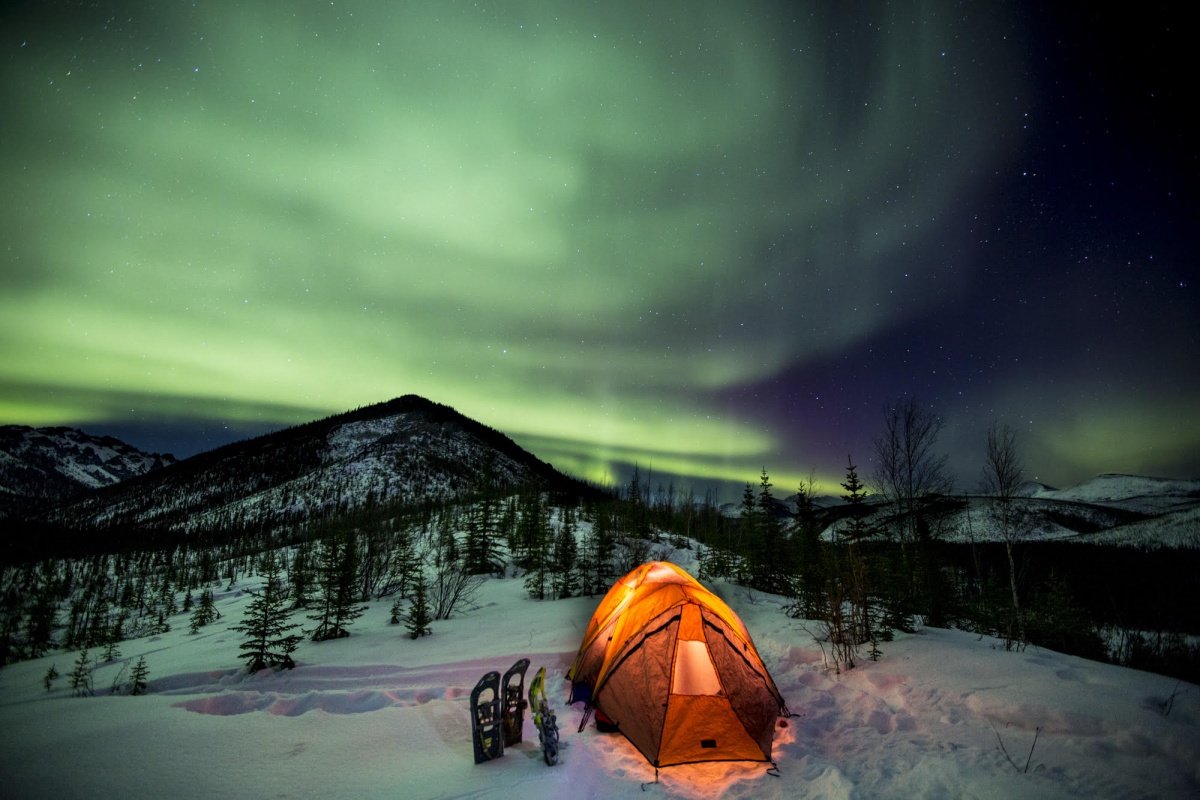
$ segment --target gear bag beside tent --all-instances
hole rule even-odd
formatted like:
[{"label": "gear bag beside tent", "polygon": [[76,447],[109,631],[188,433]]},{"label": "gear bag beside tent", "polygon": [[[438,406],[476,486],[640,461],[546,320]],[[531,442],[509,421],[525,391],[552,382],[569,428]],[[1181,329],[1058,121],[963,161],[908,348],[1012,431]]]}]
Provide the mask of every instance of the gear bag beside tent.
[{"label": "gear bag beside tent", "polygon": [[655,768],[704,761],[770,761],[776,716],[790,715],[745,626],[727,605],[678,566],[665,562],[650,562],[636,568],[612,586],[594,613],[568,677],[572,684],[571,702],[587,700],[584,725],[593,709],[601,711]]}]

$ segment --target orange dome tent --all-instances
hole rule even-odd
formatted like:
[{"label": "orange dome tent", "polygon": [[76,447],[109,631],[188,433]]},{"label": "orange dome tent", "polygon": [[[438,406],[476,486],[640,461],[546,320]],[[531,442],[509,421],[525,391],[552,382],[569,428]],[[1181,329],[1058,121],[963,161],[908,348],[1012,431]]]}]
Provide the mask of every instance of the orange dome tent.
[{"label": "orange dome tent", "polygon": [[604,713],[655,768],[704,761],[770,761],[776,716],[789,714],[741,619],[720,599],[683,570],[667,562],[649,562],[636,568],[612,586],[595,611],[568,677],[572,684],[571,701],[588,700],[583,726],[594,709]]}]

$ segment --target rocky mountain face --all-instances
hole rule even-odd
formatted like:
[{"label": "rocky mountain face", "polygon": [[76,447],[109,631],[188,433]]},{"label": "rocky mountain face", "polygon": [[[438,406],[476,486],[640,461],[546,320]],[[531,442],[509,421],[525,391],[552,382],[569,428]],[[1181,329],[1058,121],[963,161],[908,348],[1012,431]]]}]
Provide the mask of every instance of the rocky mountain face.
[{"label": "rocky mountain face", "polygon": [[101,528],[167,531],[273,529],[381,503],[447,500],[474,494],[489,487],[501,490],[533,485],[552,491],[585,492],[589,487],[554,470],[505,436],[442,405],[411,395],[227,446],[189,458],[170,467],[93,492],[56,509],[46,521],[73,529]]},{"label": "rocky mountain face", "polygon": [[80,430],[62,427],[33,428],[28,426],[9,425],[0,427],[0,515],[23,514],[65,502],[91,490],[113,485],[177,462],[173,455],[147,453],[114,438],[93,436]]}]

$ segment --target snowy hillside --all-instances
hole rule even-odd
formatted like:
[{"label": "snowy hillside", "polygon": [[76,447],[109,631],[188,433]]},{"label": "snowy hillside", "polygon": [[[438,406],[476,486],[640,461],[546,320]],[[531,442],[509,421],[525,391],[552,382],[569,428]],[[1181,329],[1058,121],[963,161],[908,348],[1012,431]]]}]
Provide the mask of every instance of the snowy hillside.
[{"label": "snowy hillside", "polygon": [[[1021,525],[1018,537],[1026,541],[1071,541],[1152,548],[1200,548],[1200,480],[1183,480],[1123,475],[1101,475],[1076,487],[1060,490],[1033,483],[1025,484],[1012,505]],[[937,538],[959,543],[1001,541],[1002,534],[989,511],[989,498],[977,495],[965,495],[948,498],[942,516],[930,515],[939,527],[933,532]],[[875,513],[866,519],[874,526],[887,525],[889,508],[877,505]],[[846,524],[844,519],[830,525],[835,531]]]},{"label": "snowy hillside", "polygon": [[147,453],[112,437],[96,436],[75,429],[59,427],[42,428],[9,425],[0,427],[0,495],[6,495],[14,509],[23,500],[48,503],[59,502],[81,491],[110,486],[177,462],[173,455]]},{"label": "snowy hillside", "polygon": [[[300,645],[295,670],[245,675],[237,651],[241,637],[229,627],[240,621],[254,580],[214,588],[221,619],[189,636],[186,614],[172,618],[168,634],[122,642],[120,661],[100,666],[94,676],[97,697],[74,699],[61,676],[47,693],[40,684],[50,664],[67,674],[77,654],[60,653],[0,669],[0,771],[7,796],[27,798],[119,797],[264,798],[562,798],[726,797],[737,798],[1179,798],[1200,796],[1200,689],[1168,678],[1036,649],[1015,653],[977,635],[930,628],[883,645],[883,658],[838,676],[824,668],[821,649],[806,624],[783,615],[780,599],[720,583],[714,587],[743,619],[794,716],[777,723],[774,750],[780,777],[768,775],[764,764],[738,763],[664,768],[656,786],[654,771],[621,735],[577,730],[582,709],[564,706],[566,671],[599,597],[540,602],[527,599],[520,579],[486,580],[469,612],[433,625],[433,635],[413,641],[387,622],[389,601],[373,603],[348,639]],[[507,668],[520,656],[547,667],[564,746],[558,767],[544,766],[531,722],[526,719],[523,742],[494,763],[473,764],[466,695],[484,671]],[[111,696],[121,671],[144,655],[150,673],[147,696]]]},{"label": "snowy hillside", "polygon": [[1099,532],[1088,537],[1088,542],[1098,544],[1145,546],[1168,548],[1200,548],[1200,504]]},{"label": "snowy hillside", "polygon": [[487,483],[512,487],[528,484],[584,491],[584,487],[517,446],[511,439],[450,409],[415,396],[408,396],[223,447],[185,460],[169,470],[92,495],[55,513],[52,521],[72,527],[97,525],[150,526],[180,531],[294,525],[315,514],[349,510],[377,502],[446,499],[478,491]]},{"label": "snowy hillside", "polygon": [[1101,475],[1072,488],[1060,490],[1047,489],[1033,495],[1040,498],[1106,505],[1146,513],[1160,513],[1200,504],[1200,480],[1182,480],[1118,474]]}]

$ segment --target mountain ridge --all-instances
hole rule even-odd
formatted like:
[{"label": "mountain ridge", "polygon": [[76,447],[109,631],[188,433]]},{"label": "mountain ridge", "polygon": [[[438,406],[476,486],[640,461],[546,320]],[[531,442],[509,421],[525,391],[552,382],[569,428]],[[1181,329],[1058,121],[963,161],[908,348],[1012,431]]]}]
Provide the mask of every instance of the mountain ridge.
[{"label": "mountain ridge", "polygon": [[[180,461],[168,454],[148,454],[116,439],[67,428],[0,427],[0,513],[77,536],[88,531],[163,532],[273,530],[380,503],[416,504],[469,498],[489,488],[512,490],[527,485],[580,495],[602,490],[559,472],[501,432],[444,405],[414,394],[405,395],[214,448]],[[1033,539],[1200,547],[1195,521],[1200,505],[1200,481],[1105,473],[1066,490],[1027,481],[1015,503],[1036,529]],[[950,509],[939,534],[950,541],[985,541],[997,538],[985,515],[986,497],[946,497]],[[839,497],[816,499],[833,528],[846,511]],[[27,441],[30,437],[61,441],[57,448],[3,447],[5,441]],[[881,525],[890,513],[868,498],[868,506]],[[790,516],[790,498],[778,500],[780,517]]]},{"label": "mountain ridge", "polygon": [[22,425],[0,425],[0,516],[27,509],[53,506],[92,490],[116,484],[178,462],[174,455],[148,452],[110,436],[94,435],[79,429],[60,426],[36,428]]},{"label": "mountain ridge", "polygon": [[351,511],[373,503],[461,499],[492,487],[513,489],[530,484],[546,490],[585,493],[590,487],[524,450],[507,436],[448,407],[415,395],[408,395],[229,444],[192,456],[165,469],[92,491],[57,508],[44,517],[47,523],[72,529],[120,529],[186,533],[205,530],[270,529],[293,526],[339,511]]}]

